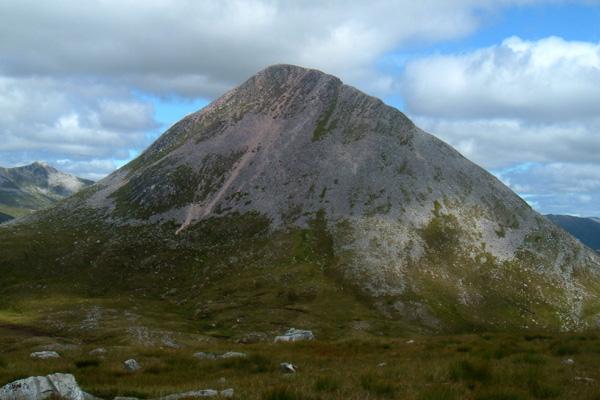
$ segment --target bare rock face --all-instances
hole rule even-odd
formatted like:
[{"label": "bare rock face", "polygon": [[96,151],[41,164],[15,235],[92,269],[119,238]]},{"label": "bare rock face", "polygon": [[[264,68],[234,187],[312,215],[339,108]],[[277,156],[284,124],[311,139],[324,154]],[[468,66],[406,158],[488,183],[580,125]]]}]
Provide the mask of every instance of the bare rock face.
[{"label": "bare rock face", "polygon": [[[594,325],[598,319],[599,257],[537,213],[505,185],[446,144],[415,126],[404,114],[322,72],[289,65],[277,65],[265,69],[198,112],[176,123],[139,157],[74,199],[54,209],[57,217],[74,211],[110,222],[114,227],[137,226],[154,230],[156,226],[172,226],[172,244],[184,239],[186,232],[208,221],[224,221],[235,226],[246,215],[266,221],[269,234],[300,229],[309,230],[320,239],[322,254],[328,254],[327,266],[385,315],[435,329],[457,330],[519,328],[576,329]],[[238,259],[244,254],[228,254]]]}]

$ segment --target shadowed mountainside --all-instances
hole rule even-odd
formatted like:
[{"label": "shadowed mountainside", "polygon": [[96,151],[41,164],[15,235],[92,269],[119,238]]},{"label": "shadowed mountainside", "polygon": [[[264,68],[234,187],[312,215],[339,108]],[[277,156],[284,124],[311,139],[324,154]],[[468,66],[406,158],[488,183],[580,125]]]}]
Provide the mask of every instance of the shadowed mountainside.
[{"label": "shadowed mountainside", "polygon": [[547,215],[546,217],[578,239],[587,246],[597,251],[600,251],[600,221],[596,218],[585,218],[566,215]]}]

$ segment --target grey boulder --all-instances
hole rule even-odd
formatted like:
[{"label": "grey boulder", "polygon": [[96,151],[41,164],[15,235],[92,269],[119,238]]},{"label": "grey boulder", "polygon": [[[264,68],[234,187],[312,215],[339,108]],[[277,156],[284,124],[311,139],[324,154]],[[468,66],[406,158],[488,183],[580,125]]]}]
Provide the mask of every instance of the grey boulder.
[{"label": "grey boulder", "polygon": [[60,358],[60,356],[57,352],[53,351],[41,351],[37,352],[30,353],[30,357],[34,358],[45,359]]},{"label": "grey boulder", "polygon": [[141,369],[141,368],[138,362],[134,359],[129,359],[125,361],[124,360],[123,365],[125,369],[126,370],[130,372],[135,372]]},{"label": "grey boulder", "polygon": [[296,373],[297,369],[297,367],[291,363],[287,362],[284,362],[280,364],[280,368],[281,372],[291,374]]},{"label": "grey boulder", "polygon": [[306,340],[314,340],[314,335],[312,331],[308,330],[301,330],[299,329],[291,328],[282,335],[275,337],[275,343],[280,342],[292,342]]},{"label": "grey boulder", "polygon": [[12,382],[0,388],[0,400],[43,400],[51,397],[69,400],[86,400],[86,395],[79,387],[73,375],[60,373],[56,373],[45,376],[30,377]]}]

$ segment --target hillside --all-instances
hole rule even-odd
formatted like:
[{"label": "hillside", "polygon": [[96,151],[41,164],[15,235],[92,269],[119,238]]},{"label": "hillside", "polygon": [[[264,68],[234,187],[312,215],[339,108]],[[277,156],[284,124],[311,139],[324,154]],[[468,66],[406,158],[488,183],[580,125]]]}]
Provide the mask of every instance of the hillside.
[{"label": "hillside", "polygon": [[[404,114],[322,72],[289,65],[279,65],[265,69],[198,112],[175,124],[138,158],[91,187],[49,209],[0,229],[0,276],[2,307],[21,310],[19,316],[33,324],[50,319],[63,334],[91,335],[85,329],[87,317],[93,316],[95,329],[125,340],[157,341],[185,334],[237,338],[253,332],[273,334],[291,326],[313,329],[319,337],[335,338],[368,335],[396,335],[405,332],[455,332],[523,329],[574,330],[595,326],[599,316],[600,265],[597,256],[536,212],[506,186],[446,144],[415,126]],[[128,329],[132,322],[145,333],[138,336]]]},{"label": "hillside", "polygon": [[597,251],[600,251],[600,221],[596,218],[585,218],[566,215],[547,215],[546,217],[578,239],[587,246]]},{"label": "hillside", "polygon": [[67,197],[88,186],[92,185],[93,181],[80,178],[59,171],[45,163],[35,162],[27,166],[11,168],[0,168],[0,211],[14,218],[23,215],[45,208],[62,199]]}]

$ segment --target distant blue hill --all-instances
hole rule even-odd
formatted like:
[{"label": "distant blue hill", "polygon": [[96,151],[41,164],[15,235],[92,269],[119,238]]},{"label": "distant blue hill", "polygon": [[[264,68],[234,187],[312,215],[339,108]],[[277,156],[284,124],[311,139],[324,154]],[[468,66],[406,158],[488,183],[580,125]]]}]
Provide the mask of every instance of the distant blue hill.
[{"label": "distant blue hill", "polygon": [[551,215],[553,214],[545,216],[553,222],[561,227],[589,247],[600,253],[600,218],[587,218],[564,215]]},{"label": "distant blue hill", "polygon": [[3,223],[8,221],[14,218],[11,216],[0,212],[0,223]]}]

